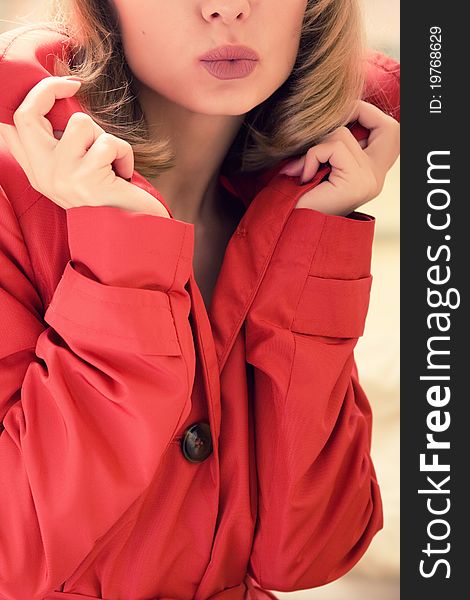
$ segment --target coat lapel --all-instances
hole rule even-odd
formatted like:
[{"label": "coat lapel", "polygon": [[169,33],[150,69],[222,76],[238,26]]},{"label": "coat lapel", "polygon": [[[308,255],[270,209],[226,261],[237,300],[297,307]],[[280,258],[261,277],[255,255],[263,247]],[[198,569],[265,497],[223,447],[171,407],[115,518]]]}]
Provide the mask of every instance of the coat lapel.
[{"label": "coat lapel", "polygon": [[223,370],[228,355],[259,287],[272,256],[279,237],[291,212],[300,196],[317,185],[331,169],[325,166],[321,168],[310,182],[299,186],[296,177],[276,174],[269,182],[254,198],[249,205],[227,246],[222,266],[215,286],[209,311],[220,372]]}]

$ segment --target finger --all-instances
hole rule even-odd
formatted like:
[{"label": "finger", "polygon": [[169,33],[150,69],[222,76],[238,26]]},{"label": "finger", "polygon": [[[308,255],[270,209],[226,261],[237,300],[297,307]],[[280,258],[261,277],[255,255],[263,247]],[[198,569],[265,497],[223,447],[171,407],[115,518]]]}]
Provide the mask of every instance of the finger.
[{"label": "finger", "polygon": [[55,168],[59,173],[74,173],[77,169],[81,160],[96,140],[104,131],[93,119],[83,112],[76,112],[71,115],[62,134],[53,152]]},{"label": "finger", "polygon": [[358,169],[358,163],[349,149],[343,142],[336,140],[337,141],[325,142],[320,144],[309,149],[307,153],[307,157],[303,175],[300,182],[308,181],[317,171],[320,164],[329,162],[331,166],[341,172],[346,176]]},{"label": "finger", "polygon": [[76,112],[71,115],[68,121],[65,129],[56,145],[55,150],[57,164],[61,164],[64,170],[69,170],[75,167],[78,160],[82,159],[93,144],[105,131],[88,115],[82,112]]},{"label": "finger", "polygon": [[386,172],[394,164],[399,152],[399,126],[395,119],[385,113],[376,106],[370,103],[363,101],[359,101],[354,116],[362,125],[370,130],[370,134],[367,141],[367,145],[364,149],[365,154],[369,156],[373,165],[376,165],[377,173],[382,172]]},{"label": "finger", "polygon": [[387,115],[376,106],[362,100],[358,100],[348,120],[348,122],[358,121],[362,126],[370,130],[371,132],[381,126],[383,122],[383,120]]},{"label": "finger", "polygon": [[[69,171],[74,168],[74,164],[77,160],[85,157],[87,153],[102,134],[107,132],[85,113],[79,112],[75,112],[70,118],[64,131],[60,137],[60,141],[57,145],[55,151],[58,157],[58,162],[62,162],[64,171]],[[120,153],[114,160],[114,166],[118,175],[127,178],[132,176],[134,168],[133,154],[129,145],[120,149]],[[115,136],[111,136],[119,143],[127,143]],[[127,155],[125,152],[125,147],[127,147]]]},{"label": "finger", "polygon": [[312,179],[317,172],[319,168],[321,163],[318,157],[318,153],[313,150],[319,146],[316,146],[309,149],[306,154],[304,163],[303,168],[300,174],[300,182],[303,183]]},{"label": "finger", "polygon": [[398,123],[392,118],[376,106],[370,103],[361,100],[359,101],[354,114],[354,118],[359,121],[360,124],[370,130],[370,134],[368,139],[367,148],[369,150],[368,154],[371,155],[370,150],[377,139],[384,134],[387,135],[390,129],[398,127]]},{"label": "finger", "polygon": [[371,158],[373,163],[381,165],[384,170],[388,171],[399,155],[400,141],[400,126],[396,120],[391,117],[387,117],[382,127],[375,130],[373,135],[369,137],[368,147],[363,151]]},{"label": "finger", "polygon": [[97,139],[86,154],[82,162],[83,169],[90,171],[108,167],[114,163],[115,171],[117,175],[127,179],[132,176],[134,169],[134,157],[131,145],[127,142],[118,137],[107,133],[102,133]]},{"label": "finger", "polygon": [[344,143],[356,160],[358,165],[360,166],[364,164],[364,156],[363,147],[367,146],[367,140],[362,140],[362,144],[359,143],[351,132],[347,127],[340,127],[324,138],[323,142],[340,141]]},{"label": "finger", "polygon": [[80,82],[74,82],[65,78],[57,77],[46,77],[33,87],[15,112],[13,118],[19,139],[31,166],[42,172],[47,172],[47,164],[49,164],[50,152],[55,148],[57,141],[54,137],[51,122],[44,116],[49,113],[57,99],[69,97],[77,92]]}]

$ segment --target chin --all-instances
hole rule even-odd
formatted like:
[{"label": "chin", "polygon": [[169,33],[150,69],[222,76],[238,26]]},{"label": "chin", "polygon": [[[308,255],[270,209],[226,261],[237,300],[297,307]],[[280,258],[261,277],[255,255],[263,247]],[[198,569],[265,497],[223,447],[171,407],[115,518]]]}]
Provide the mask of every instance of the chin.
[{"label": "chin", "polygon": [[235,102],[233,96],[225,102],[223,101],[222,97],[217,97],[217,94],[212,93],[210,96],[198,102],[185,107],[195,113],[218,116],[240,116],[245,114],[259,104],[254,101],[249,102],[245,99],[244,101]]}]

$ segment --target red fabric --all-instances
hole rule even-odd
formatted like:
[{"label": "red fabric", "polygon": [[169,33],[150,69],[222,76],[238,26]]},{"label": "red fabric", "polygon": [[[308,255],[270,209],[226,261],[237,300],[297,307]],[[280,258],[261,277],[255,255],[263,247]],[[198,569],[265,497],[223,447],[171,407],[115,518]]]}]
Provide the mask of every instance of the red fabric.
[{"label": "red fabric", "polygon": [[[207,312],[193,274],[194,224],[110,207],[77,207],[66,211],[33,189],[15,159],[0,144],[0,417],[4,424],[0,437],[0,597],[4,600],[95,598],[114,600],[234,599],[276,597],[265,589],[288,591],[319,586],[343,575],[359,560],[382,525],[382,502],[370,454],[371,410],[357,375],[353,351],[364,325],[369,299],[374,218],[357,211],[344,218],[294,206],[302,193],[314,187],[329,170],[323,168],[309,184],[299,185],[294,177],[274,174],[253,197],[242,196],[247,209],[227,247],[210,308]],[[48,73],[49,58],[63,47],[64,38],[46,29],[20,28],[0,37],[0,120],[7,123],[30,87]],[[210,424],[214,451],[204,462],[192,463],[184,457],[179,443],[187,427],[200,420]],[[78,103],[59,100],[49,115],[55,129],[63,128]],[[159,193],[136,171],[131,181],[160,199]]]}]

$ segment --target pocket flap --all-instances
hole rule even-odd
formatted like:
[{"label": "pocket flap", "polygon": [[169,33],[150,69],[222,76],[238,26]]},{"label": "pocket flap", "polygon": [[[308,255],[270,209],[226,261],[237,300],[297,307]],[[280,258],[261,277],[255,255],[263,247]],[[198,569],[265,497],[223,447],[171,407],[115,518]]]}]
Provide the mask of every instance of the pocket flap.
[{"label": "pocket flap", "polygon": [[370,297],[370,292],[372,281],[372,275],[354,280],[325,278],[309,275],[305,285],[290,329],[295,332],[325,336],[349,338],[356,338],[363,335]]},{"label": "pocket flap", "polygon": [[84,276],[74,269],[69,260],[44,316],[45,320],[65,339],[71,338],[86,343],[91,347],[103,347],[112,348],[119,351],[143,354],[181,356],[181,350],[168,294],[159,290],[138,289],[115,286],[106,286]]}]

